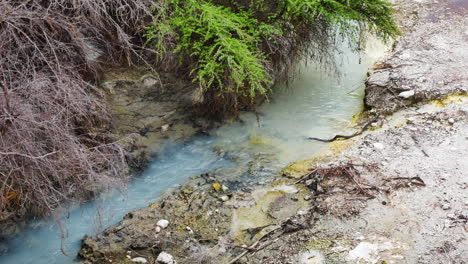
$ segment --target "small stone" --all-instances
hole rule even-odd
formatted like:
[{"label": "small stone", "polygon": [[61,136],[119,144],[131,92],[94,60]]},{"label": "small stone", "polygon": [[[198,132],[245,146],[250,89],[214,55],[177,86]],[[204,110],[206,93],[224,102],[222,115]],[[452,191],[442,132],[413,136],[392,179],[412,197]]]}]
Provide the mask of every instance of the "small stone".
[{"label": "small stone", "polygon": [[305,184],[307,186],[309,186],[313,184],[314,182],[314,180],[310,179],[306,181]]},{"label": "small stone", "polygon": [[456,121],[452,118],[448,119],[449,124],[452,124],[452,126],[455,122]]},{"label": "small stone", "polygon": [[221,188],[223,192],[227,192],[229,189],[227,186],[223,185],[222,186]]},{"label": "small stone", "polygon": [[220,199],[224,202],[228,201],[230,198],[227,196],[221,196]]},{"label": "small stone", "polygon": [[381,150],[384,149],[384,145],[381,143],[375,142],[377,143],[373,143],[374,148]]},{"label": "small stone", "polygon": [[450,205],[446,204],[445,203],[442,207],[443,210],[447,210],[451,209]]},{"label": "small stone", "polygon": [[127,258],[130,259],[131,259],[131,256],[130,255],[126,255]]},{"label": "small stone", "polygon": [[410,90],[410,91],[401,92],[399,95],[399,97],[406,99],[407,99],[414,96],[415,94],[414,90]]},{"label": "small stone", "polygon": [[186,226],[186,230],[190,233],[188,234],[194,234],[194,231],[188,226]]},{"label": "small stone", "polygon": [[148,262],[145,258],[141,257],[137,257],[130,260],[133,262],[138,263],[148,263]]},{"label": "small stone", "polygon": [[418,131],[418,128],[414,127],[410,127],[409,130],[412,131]]},{"label": "small stone", "polygon": [[159,233],[161,232],[161,227],[159,226],[158,225],[155,229],[156,232]]},{"label": "small stone", "polygon": [[158,80],[156,76],[146,75],[142,77],[143,86],[148,87],[154,86],[154,85],[158,84],[159,81]]},{"label": "small stone", "polygon": [[176,262],[173,258],[173,256],[163,251],[158,255],[158,256],[156,260],[158,263],[163,264],[175,264]]},{"label": "small stone", "polygon": [[169,221],[164,219],[162,219],[157,222],[157,226],[158,226],[163,229],[167,228],[169,224]]},{"label": "small stone", "polygon": [[168,131],[168,130],[170,126],[169,124],[164,124],[166,125],[161,126],[161,130],[164,132]]},{"label": "small stone", "polygon": [[299,210],[297,213],[297,215],[306,215],[309,213],[307,211],[303,210]]},{"label": "small stone", "polygon": [[220,189],[221,191],[222,185],[220,183],[214,183],[213,185],[212,183],[212,187],[217,193]]},{"label": "small stone", "polygon": [[308,201],[312,199],[312,196],[310,195],[306,195],[303,199],[306,201]]}]

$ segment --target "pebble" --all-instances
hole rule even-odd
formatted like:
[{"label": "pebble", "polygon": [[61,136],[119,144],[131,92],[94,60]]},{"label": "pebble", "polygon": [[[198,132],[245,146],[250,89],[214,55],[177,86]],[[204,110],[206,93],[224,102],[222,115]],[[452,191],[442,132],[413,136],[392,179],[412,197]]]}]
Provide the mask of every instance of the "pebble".
[{"label": "pebble", "polygon": [[227,192],[229,189],[227,186],[223,185],[222,186],[221,188],[223,192]]},{"label": "pebble", "polygon": [[443,210],[447,210],[451,209],[450,205],[446,204],[445,203],[442,207]]},{"label": "pebble", "polygon": [[188,226],[186,226],[186,230],[190,233],[188,234],[194,234],[194,231]]},{"label": "pebble", "polygon": [[406,99],[407,99],[414,96],[415,94],[414,90],[409,90],[411,91],[405,91],[400,93],[399,96],[400,97]]},{"label": "pebble", "polygon": [[158,263],[165,264],[176,264],[176,262],[173,258],[173,256],[163,251],[158,255],[158,256],[156,260]]},{"label": "pebble", "polygon": [[224,202],[228,201],[229,199],[229,197],[227,196],[221,196],[220,199]]},{"label": "pebble", "polygon": [[307,215],[308,213],[308,212],[304,210],[301,210],[297,212],[297,215]]},{"label": "pebble", "polygon": [[456,121],[452,118],[448,119],[448,121],[450,124],[454,124],[455,122]]},{"label": "pebble", "polygon": [[223,186],[219,183],[214,183],[213,185],[212,183],[212,187],[217,193],[222,187]]},{"label": "pebble", "polygon": [[381,143],[375,142],[377,143],[373,143],[374,148],[381,150],[384,149],[384,145]]},{"label": "pebble", "polygon": [[137,257],[130,260],[133,262],[138,263],[148,263],[148,262],[145,258],[141,257]]},{"label": "pebble", "polygon": [[155,229],[156,232],[159,233],[161,232],[161,227],[159,226],[158,225]]},{"label": "pebble", "polygon": [[167,228],[169,224],[169,221],[164,219],[162,219],[157,222],[157,226],[158,226],[163,229]]},{"label": "pebble", "polygon": [[161,130],[164,132],[168,131],[170,125],[168,124],[161,126]]}]

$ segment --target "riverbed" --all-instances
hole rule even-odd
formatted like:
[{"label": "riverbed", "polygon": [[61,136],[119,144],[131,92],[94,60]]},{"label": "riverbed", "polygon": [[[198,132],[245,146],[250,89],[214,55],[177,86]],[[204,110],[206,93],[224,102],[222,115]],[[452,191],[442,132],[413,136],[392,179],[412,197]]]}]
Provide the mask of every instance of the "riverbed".
[{"label": "riverbed", "polygon": [[6,243],[7,253],[0,257],[0,262],[5,264],[14,263],[34,264],[51,263],[73,263],[80,248],[80,242],[84,235],[93,235],[118,222],[127,212],[146,206],[192,176],[207,172],[245,166],[254,160],[267,162],[256,167],[269,167],[263,174],[253,175],[243,172],[238,175],[240,180],[247,179],[253,184],[262,184],[273,174],[289,163],[300,158],[309,157],[321,151],[327,144],[305,140],[310,136],[327,138],[348,128],[354,115],[362,111],[364,84],[366,74],[370,66],[385,53],[386,47],[382,44],[370,40],[367,51],[363,54],[354,53],[345,44],[337,54],[339,76],[323,70],[314,63],[303,64],[297,78],[287,87],[278,87],[268,102],[258,109],[259,119],[252,113],[242,113],[239,122],[228,122],[208,136],[196,137],[187,142],[166,142],[165,150],[141,175],[137,177],[123,190],[109,191],[96,201],[64,209],[60,219],[44,219],[30,221],[21,233]]}]

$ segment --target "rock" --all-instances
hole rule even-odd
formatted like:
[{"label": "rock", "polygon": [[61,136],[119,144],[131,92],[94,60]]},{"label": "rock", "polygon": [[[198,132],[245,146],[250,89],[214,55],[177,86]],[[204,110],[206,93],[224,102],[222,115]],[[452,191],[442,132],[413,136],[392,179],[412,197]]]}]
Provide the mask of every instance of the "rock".
[{"label": "rock", "polygon": [[227,186],[223,185],[222,186],[222,190],[223,192],[227,192],[229,189]]},{"label": "rock", "polygon": [[374,148],[381,150],[384,149],[384,145],[381,143],[375,142],[377,143],[373,143]]},{"label": "rock", "polygon": [[308,211],[304,210],[299,210],[297,213],[297,215],[307,215],[308,213]]},{"label": "rock", "polygon": [[168,124],[161,126],[161,130],[164,132],[168,131],[170,125]]},{"label": "rock", "polygon": [[374,73],[369,77],[368,82],[369,84],[374,85],[385,87],[390,81],[390,73],[387,71],[380,71]]},{"label": "rock", "polygon": [[157,226],[163,229],[167,228],[169,224],[169,221],[164,219],[162,219],[157,222]]},{"label": "rock", "polygon": [[158,263],[165,264],[176,264],[176,262],[173,258],[173,256],[163,251],[158,255],[158,256],[156,260]]},{"label": "rock", "polygon": [[186,230],[190,233],[188,234],[194,234],[194,231],[188,226],[186,226]]},{"label": "rock", "polygon": [[220,199],[224,202],[228,201],[230,198],[227,196],[221,196]]},{"label": "rock", "polygon": [[415,94],[414,90],[409,90],[411,91],[405,91],[400,93],[399,96],[400,97],[406,99],[407,99],[414,96]]},{"label": "rock", "polygon": [[452,126],[455,122],[456,121],[452,118],[448,119],[449,124],[452,124]]},{"label": "rock", "polygon": [[220,190],[221,190],[222,186],[220,183],[216,183],[212,184],[213,189],[217,192]]},{"label": "rock", "polygon": [[151,87],[159,83],[159,80],[157,76],[155,76],[147,74],[142,77],[141,78],[143,86],[147,87]]},{"label": "rock", "polygon": [[448,204],[444,204],[442,207],[443,210],[447,210],[451,209],[450,205]]},{"label": "rock", "polygon": [[135,257],[137,258],[132,258],[131,261],[137,263],[148,263],[147,259],[146,259],[142,257]]},{"label": "rock", "polygon": [[159,226],[158,225],[155,229],[156,232],[159,233],[161,232],[161,227]]}]

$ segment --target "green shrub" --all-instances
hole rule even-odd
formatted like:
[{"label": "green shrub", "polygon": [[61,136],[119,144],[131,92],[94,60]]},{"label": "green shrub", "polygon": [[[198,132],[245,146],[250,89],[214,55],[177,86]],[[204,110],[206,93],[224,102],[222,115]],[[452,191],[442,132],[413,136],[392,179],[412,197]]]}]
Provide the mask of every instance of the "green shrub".
[{"label": "green shrub", "polygon": [[[177,54],[181,63],[189,68],[193,81],[198,83],[204,93],[215,90],[217,95],[225,95],[250,98],[251,103],[258,96],[267,96],[275,71],[271,64],[297,59],[287,55],[299,55],[289,51],[307,45],[306,40],[313,38],[324,38],[335,35],[336,31],[358,43],[362,40],[362,30],[368,30],[385,40],[398,34],[398,30],[391,16],[392,12],[390,4],[385,0],[254,0],[247,1],[227,0],[166,0],[154,8],[155,18],[152,25],[147,28],[147,42],[152,44],[162,58],[168,53]],[[328,41],[317,41],[316,49],[328,49]],[[308,28],[315,28],[316,32],[325,31],[315,36],[307,36]],[[275,51],[279,53],[281,49],[288,50],[280,56],[287,58],[275,60]],[[299,39],[284,40],[289,37]]]}]

